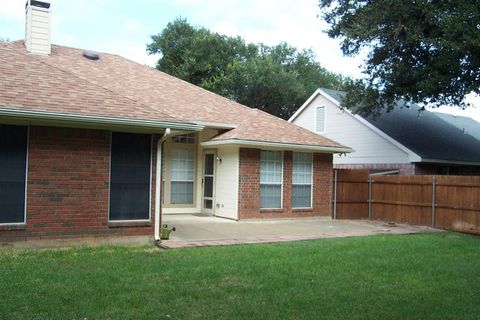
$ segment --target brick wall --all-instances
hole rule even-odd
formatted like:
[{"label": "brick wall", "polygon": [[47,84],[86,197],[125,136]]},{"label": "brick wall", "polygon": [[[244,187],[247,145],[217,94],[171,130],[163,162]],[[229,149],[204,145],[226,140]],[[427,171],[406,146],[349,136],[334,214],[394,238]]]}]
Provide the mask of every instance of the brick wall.
[{"label": "brick wall", "polygon": [[313,205],[312,209],[292,209],[291,204],[292,159],[292,152],[287,151],[283,153],[283,209],[267,210],[260,210],[260,149],[240,148],[239,183],[239,198],[238,215],[239,219],[308,217],[315,216],[327,216],[331,214],[332,180],[332,155],[328,154],[314,154],[313,159]]},{"label": "brick wall", "polygon": [[0,241],[7,241],[49,238],[90,237],[120,235],[153,235],[154,202],[155,186],[154,180],[156,159],[155,144],[152,151],[153,160],[152,177],[152,222],[139,224],[108,224],[110,141],[110,132],[98,130],[43,127],[32,126],[29,130],[28,168],[27,183],[27,216],[25,226],[0,226]]}]

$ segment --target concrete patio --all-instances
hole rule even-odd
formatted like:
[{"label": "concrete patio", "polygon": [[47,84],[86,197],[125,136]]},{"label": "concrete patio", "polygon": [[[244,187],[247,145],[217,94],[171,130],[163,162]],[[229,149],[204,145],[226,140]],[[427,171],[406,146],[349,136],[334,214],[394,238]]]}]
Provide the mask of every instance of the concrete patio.
[{"label": "concrete patio", "polygon": [[267,243],[337,237],[365,236],[383,234],[407,234],[439,231],[431,228],[400,224],[391,225],[380,221],[352,220],[333,220],[327,217],[300,219],[252,220],[236,221],[206,216],[182,215],[164,215],[163,223],[176,228],[175,232],[171,233],[170,240],[163,240],[161,246],[165,248],[193,247],[255,243]]}]

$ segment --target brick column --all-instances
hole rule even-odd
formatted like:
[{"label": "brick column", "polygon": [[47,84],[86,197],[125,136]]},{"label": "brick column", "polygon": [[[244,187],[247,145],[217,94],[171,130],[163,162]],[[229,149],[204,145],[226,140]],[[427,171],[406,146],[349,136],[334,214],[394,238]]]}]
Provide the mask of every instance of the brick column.
[{"label": "brick column", "polygon": [[333,166],[333,158],[332,154],[325,154],[315,153],[313,159],[313,207],[316,215],[326,216],[331,214],[332,208],[332,188]]},{"label": "brick column", "polygon": [[260,151],[260,149],[240,148],[239,157],[239,178],[238,183],[239,183],[238,206],[238,219],[251,218],[258,214],[260,205]]},{"label": "brick column", "polygon": [[282,205],[285,211],[291,211],[292,207],[291,195],[292,191],[292,151],[286,151],[282,154],[284,155],[283,160],[283,203]]}]

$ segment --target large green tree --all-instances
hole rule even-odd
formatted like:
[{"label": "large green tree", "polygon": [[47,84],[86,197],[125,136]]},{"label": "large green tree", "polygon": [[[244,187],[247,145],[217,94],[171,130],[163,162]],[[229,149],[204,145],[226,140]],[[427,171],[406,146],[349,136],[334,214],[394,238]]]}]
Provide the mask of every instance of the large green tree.
[{"label": "large green tree", "polygon": [[160,34],[152,36],[152,42],[147,45],[147,53],[161,55],[156,67],[160,70],[190,82],[251,107],[258,108],[275,115],[286,119],[319,87],[335,88],[340,89],[344,83],[344,78],[339,75],[327,71],[316,61],[313,53],[309,50],[300,51],[284,43],[272,47],[261,44],[249,44],[239,37],[228,37],[208,30],[204,28],[191,26],[185,19],[178,19],[168,24]]},{"label": "large green tree", "polygon": [[447,104],[468,107],[464,97],[471,92],[480,94],[480,3],[475,0],[320,0],[320,7],[323,13],[323,17],[330,25],[328,36],[341,39],[341,47],[345,55],[352,56],[365,50],[369,53],[364,63],[365,79],[350,82],[347,89],[348,93],[344,105],[364,114],[376,114],[384,107],[391,108],[395,100],[402,98],[407,102],[424,103],[436,106]]}]

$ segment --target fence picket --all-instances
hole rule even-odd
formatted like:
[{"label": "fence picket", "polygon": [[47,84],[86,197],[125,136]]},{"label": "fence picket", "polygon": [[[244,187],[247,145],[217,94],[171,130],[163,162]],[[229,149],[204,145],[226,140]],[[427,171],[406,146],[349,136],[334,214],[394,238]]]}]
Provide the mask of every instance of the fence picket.
[{"label": "fence picket", "polygon": [[367,170],[350,170],[338,169],[336,175],[335,210],[337,219],[367,219],[367,218],[428,226],[472,233],[480,233],[480,177],[458,176],[420,176],[399,175],[385,176],[378,175],[371,181]]}]

